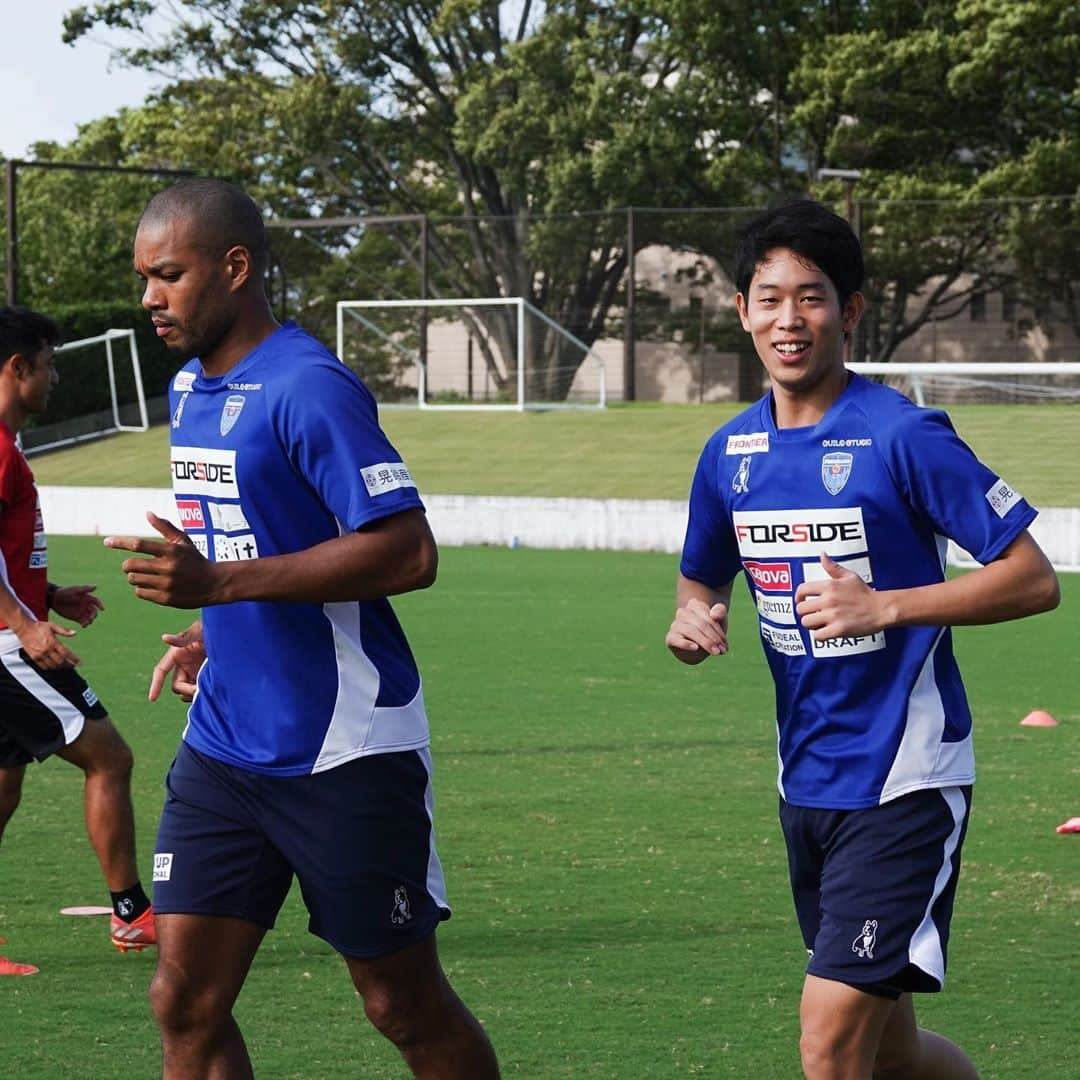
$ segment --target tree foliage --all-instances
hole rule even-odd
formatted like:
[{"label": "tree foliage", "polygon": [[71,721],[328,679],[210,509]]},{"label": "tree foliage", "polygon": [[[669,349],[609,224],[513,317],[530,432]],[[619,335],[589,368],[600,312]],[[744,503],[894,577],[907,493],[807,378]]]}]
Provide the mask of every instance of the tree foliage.
[{"label": "tree foliage", "polygon": [[[164,10],[146,0],[110,0],[75,9],[66,17],[66,40],[103,31],[123,62],[161,72],[172,81],[142,107],[88,125],[70,147],[39,146],[38,153],[126,163],[184,165],[242,182],[275,217],[426,214],[430,220],[431,293],[446,296],[522,295],[590,344],[609,326],[627,265],[625,206],[752,206],[808,190],[843,207],[845,189],[815,180],[822,165],[855,169],[876,316],[866,345],[883,359],[928,321],[957,315],[978,294],[1005,287],[1064,304],[1076,326],[1077,202],[990,202],[986,199],[1076,194],[1080,177],[1077,76],[1080,15],[1069,0],[929,0],[899,5],[886,0],[557,0],[508,4],[479,0],[177,0]],[[401,224],[380,234],[362,229],[274,235],[279,290],[316,328],[329,326],[331,299],[341,295],[418,295],[420,253],[417,228]],[[33,293],[58,289],[99,300],[96,268],[115,242],[94,219],[138,203],[142,193],[116,183],[117,196],[79,221],[62,218],[73,266],[26,267]],[[639,215],[634,247],[660,243],[702,252],[726,265],[731,217]],[[565,394],[572,372],[552,340],[545,354],[552,395]],[[54,196],[41,181],[41,214]]]}]

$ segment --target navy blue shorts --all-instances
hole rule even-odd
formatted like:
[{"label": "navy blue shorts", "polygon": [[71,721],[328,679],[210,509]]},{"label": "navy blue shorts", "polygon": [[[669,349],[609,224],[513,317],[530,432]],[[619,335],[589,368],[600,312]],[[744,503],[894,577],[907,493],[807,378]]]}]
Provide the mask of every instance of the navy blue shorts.
[{"label": "navy blue shorts", "polygon": [[806,972],[819,977],[843,982],[870,993],[896,998],[902,992],[935,992],[944,984],[948,937],[963,844],[971,803],[971,786],[916,791],[878,806],[855,810],[829,810],[794,806],[781,800],[780,819],[787,846],[790,877],[800,929],[810,957]]},{"label": "navy blue shorts", "polygon": [[434,845],[430,755],[427,749],[365,756],[324,772],[300,776],[273,776],[240,769],[207,756],[182,743],[167,777],[167,793],[154,856],[154,907],[156,912],[234,917],[271,929],[296,874],[309,915],[309,929],[347,957],[368,958],[389,954],[428,937],[441,920],[449,918],[441,866]]}]

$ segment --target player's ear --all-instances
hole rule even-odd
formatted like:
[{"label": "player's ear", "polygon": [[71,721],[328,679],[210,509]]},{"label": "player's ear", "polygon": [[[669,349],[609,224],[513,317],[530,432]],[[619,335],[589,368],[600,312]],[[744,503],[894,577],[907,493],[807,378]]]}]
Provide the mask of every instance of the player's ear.
[{"label": "player's ear", "polygon": [[844,333],[851,333],[858,324],[866,307],[865,298],[861,292],[853,292],[845,302],[842,313],[842,328]]},{"label": "player's ear", "polygon": [[0,372],[5,373],[10,373],[14,378],[18,379],[22,378],[33,368],[24,354],[16,352],[6,358],[0,365]]},{"label": "player's ear", "polygon": [[226,273],[230,281],[231,288],[234,292],[248,282],[253,275],[253,261],[247,248],[242,245],[236,245],[228,250],[224,255]]},{"label": "player's ear", "polygon": [[749,332],[751,328],[749,326],[747,304],[744,296],[741,292],[737,292],[735,299],[736,306],[742,327],[745,331]]}]

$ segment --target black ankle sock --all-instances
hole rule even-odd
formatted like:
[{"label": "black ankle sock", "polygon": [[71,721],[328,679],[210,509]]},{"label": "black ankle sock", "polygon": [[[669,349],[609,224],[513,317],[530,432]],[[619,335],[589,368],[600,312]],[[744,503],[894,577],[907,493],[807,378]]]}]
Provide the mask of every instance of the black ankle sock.
[{"label": "black ankle sock", "polygon": [[118,892],[110,892],[113,908],[116,916],[127,923],[131,923],[141,916],[150,906],[150,901],[138,881],[128,889]]}]

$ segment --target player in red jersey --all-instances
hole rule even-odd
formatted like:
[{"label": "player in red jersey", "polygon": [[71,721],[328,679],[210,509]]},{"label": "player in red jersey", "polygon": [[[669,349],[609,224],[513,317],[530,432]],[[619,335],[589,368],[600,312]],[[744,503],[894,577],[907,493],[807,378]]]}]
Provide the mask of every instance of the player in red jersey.
[{"label": "player in red jersey", "polygon": [[[112,898],[111,940],[122,952],[156,943],[152,908],[139,880],[135,856],[134,821],[130,792],[133,755],[93,691],[75,670],[80,661],[64,641],[76,632],[49,621],[49,610],[84,627],[91,624],[103,608],[91,585],[59,586],[48,582],[47,547],[34,476],[15,439],[28,418],[43,411],[58,379],[53,351],[59,333],[51,320],[28,309],[0,307],[0,836],[18,805],[26,764],[56,754],[85,773],[85,824]],[[27,966],[0,962],[0,974],[28,974]]]}]

